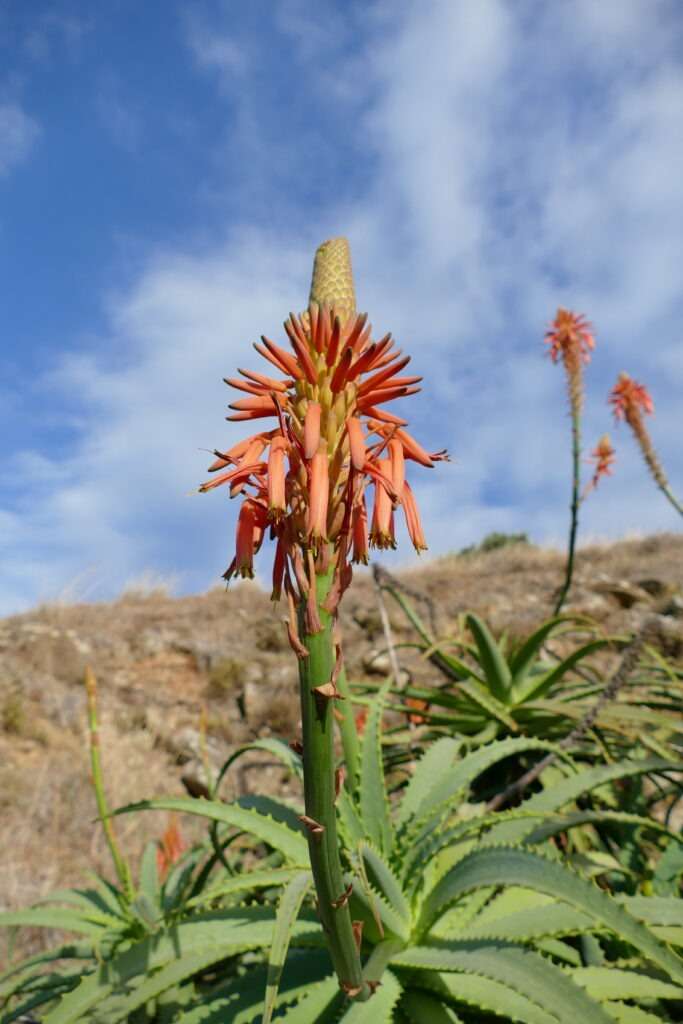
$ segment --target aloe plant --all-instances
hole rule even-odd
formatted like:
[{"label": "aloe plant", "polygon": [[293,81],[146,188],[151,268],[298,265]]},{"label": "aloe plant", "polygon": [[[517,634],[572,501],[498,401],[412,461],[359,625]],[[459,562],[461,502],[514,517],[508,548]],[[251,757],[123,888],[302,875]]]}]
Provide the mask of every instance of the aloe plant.
[{"label": "aloe plant", "polygon": [[[338,792],[336,812],[348,906],[362,956],[364,981],[374,993],[367,1003],[354,1003],[339,987],[324,930],[312,904],[312,877],[308,865],[308,845],[294,805],[261,796],[235,802],[169,797],[130,806],[120,812],[150,810],[192,813],[218,825],[217,840],[224,849],[237,833],[261,858],[249,871],[229,875],[207,845],[176,865],[164,886],[176,894],[170,901],[147,890],[149,904],[168,908],[135,934],[123,922],[121,894],[102,884],[93,893],[56,894],[55,903],[68,902],[68,911],[51,904],[1,918],[0,923],[53,926],[56,921],[81,937],[51,954],[72,961],[76,968],[37,977],[38,959],[19,965],[1,979],[0,992],[16,1004],[3,1020],[13,1021],[30,1006],[47,1005],[46,1024],[131,1021],[246,1022],[281,1020],[293,1024],[331,1021],[459,1020],[469,1024],[489,1013],[511,1020],[551,1022],[628,1020],[636,1011],[660,1013],[683,997],[683,961],[671,947],[683,947],[679,897],[672,894],[652,897],[597,888],[591,876],[608,877],[609,868],[587,856],[564,864],[554,840],[594,827],[617,823],[661,835],[680,854],[681,839],[650,817],[611,811],[603,799],[615,783],[645,775],[665,775],[681,765],[655,758],[587,768],[547,741],[524,736],[502,740],[464,755],[459,741],[445,736],[429,746],[407,781],[386,777],[382,749],[386,689],[372,701],[361,746],[358,784]],[[559,750],[548,785],[515,810],[491,813],[471,799],[480,774],[525,750],[545,752]],[[257,743],[302,778],[302,762],[283,741]],[[590,811],[579,806],[599,794],[604,795]]]},{"label": "aloe plant", "polygon": [[[609,682],[593,665],[590,656],[611,646],[629,646],[629,638],[591,636],[563,657],[552,660],[544,651],[545,643],[557,635],[570,635],[577,625],[591,630],[590,620],[574,616],[551,617],[512,648],[504,635],[497,640],[483,620],[473,612],[462,616],[462,630],[458,636],[436,639],[395,580],[384,574],[382,586],[398,603],[418,636],[402,646],[415,648],[438,670],[441,680],[433,684],[408,685],[395,692],[394,707],[408,715],[414,712],[412,701],[420,704],[420,717],[435,734],[444,731],[470,736],[474,742],[486,742],[496,736],[527,734],[559,740],[591,714],[591,730],[598,727],[612,756],[632,748],[633,743],[666,757],[676,755],[683,716],[683,675],[649,644],[636,641],[643,648],[637,665],[608,702],[600,699]],[[357,693],[378,688],[367,680],[356,686]],[[593,741],[593,751],[602,758],[604,750]],[[594,733],[588,730],[583,742],[590,744]]]}]

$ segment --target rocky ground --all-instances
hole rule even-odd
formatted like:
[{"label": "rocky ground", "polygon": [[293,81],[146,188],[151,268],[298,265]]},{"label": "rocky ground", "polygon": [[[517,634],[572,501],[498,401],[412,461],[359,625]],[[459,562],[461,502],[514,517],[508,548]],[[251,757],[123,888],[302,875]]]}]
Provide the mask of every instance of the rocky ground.
[{"label": "rocky ground", "polygon": [[[112,603],[44,606],[0,623],[0,909],[26,905],[56,888],[84,880],[91,869],[109,870],[90,785],[83,671],[90,664],[98,679],[105,780],[112,806],[147,796],[186,792],[183,780],[202,779],[200,721],[206,721],[208,759],[217,767],[235,746],[260,735],[297,736],[296,666],[281,621],[282,613],[255,584],[241,583],[226,592],[218,589],[197,597],[173,598],[158,592],[126,596]],[[548,616],[564,570],[562,554],[519,543],[491,552],[449,556],[400,575],[407,587],[432,601],[420,607],[440,637],[452,632],[462,611],[475,610],[495,630],[523,636]],[[683,659],[683,537],[672,534],[581,549],[567,609],[590,615],[608,634],[634,631],[646,615],[654,614],[660,648],[673,659]],[[345,599],[342,621],[346,661],[351,679],[390,671],[372,577],[359,573]],[[283,787],[282,772],[255,759],[228,778],[223,795]],[[144,842],[161,834],[167,822],[160,815],[143,813],[118,820],[122,843],[135,862]],[[400,610],[389,602],[391,626],[399,643],[411,634]],[[424,679],[433,669],[400,650],[403,669]],[[199,822],[181,823],[188,840],[200,830]],[[21,945],[33,949],[44,939],[26,934]],[[0,938],[0,964],[6,947]]]}]

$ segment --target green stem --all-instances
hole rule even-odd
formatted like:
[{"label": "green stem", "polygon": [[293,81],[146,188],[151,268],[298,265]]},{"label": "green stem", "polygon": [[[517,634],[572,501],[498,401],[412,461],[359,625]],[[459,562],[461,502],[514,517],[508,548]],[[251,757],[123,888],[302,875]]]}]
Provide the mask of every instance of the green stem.
[{"label": "green stem", "polygon": [[572,445],[573,479],[571,510],[571,517],[567,560],[564,583],[554,609],[554,616],[560,613],[570,587],[573,575],[575,548],[578,525],[578,513],[580,501],[580,454],[581,448],[579,410],[572,409]]},{"label": "green stem", "polygon": [[309,655],[299,660],[302,719],[305,810],[307,817],[324,828],[322,833],[307,829],[310,859],[318,903],[318,911],[336,973],[343,989],[353,991],[357,989],[356,998],[362,1000],[369,998],[370,990],[363,980],[360,957],[354,937],[348,904],[334,905],[343,895],[345,887],[340,858],[335,806],[334,711],[336,700],[321,698],[312,692],[315,688],[330,682],[335,661],[332,633],[332,617],[322,607],[332,582],[332,569],[325,574],[316,577],[318,612],[322,628],[318,633],[307,633],[305,626],[305,609],[302,601],[300,608],[299,625],[301,639]]},{"label": "green stem", "polygon": [[127,899],[130,903],[135,896],[129,867],[119,848],[105,795],[100,752],[99,731],[97,715],[97,688],[96,679],[91,669],[86,665],[85,676],[90,744],[92,779],[99,816],[118,879]]},{"label": "green stem", "polygon": [[668,486],[659,485],[661,489],[665,496],[677,511],[681,515],[683,516],[683,506],[677,499],[669,488]]},{"label": "green stem", "polygon": [[337,681],[337,688],[342,698],[339,709],[342,716],[339,725],[346,769],[345,782],[345,787],[349,793],[353,794],[356,790],[360,772],[360,754],[357,731],[351,696],[351,692],[346,675],[345,669],[342,670]]}]

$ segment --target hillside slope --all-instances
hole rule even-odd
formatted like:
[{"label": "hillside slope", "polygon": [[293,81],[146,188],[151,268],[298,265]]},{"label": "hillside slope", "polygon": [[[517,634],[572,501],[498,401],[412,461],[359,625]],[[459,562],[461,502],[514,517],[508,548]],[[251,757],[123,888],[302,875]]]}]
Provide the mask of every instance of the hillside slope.
[{"label": "hillside slope", "polygon": [[[124,597],[112,603],[50,606],[0,621],[0,805],[3,827],[0,837],[0,908],[21,906],[60,886],[82,881],[91,866],[109,870],[90,789],[83,670],[90,663],[99,681],[103,753],[109,797],[113,806],[146,796],[184,792],[182,777],[201,778],[200,717],[205,707],[210,762],[218,766],[234,746],[256,736],[275,734],[294,739],[298,726],[296,667],[280,620],[283,614],[254,583],[240,583],[227,592],[218,589],[197,597],[171,598],[159,593]],[[432,599],[436,634],[446,636],[463,610],[476,610],[493,628],[523,635],[551,613],[553,595],[562,580],[563,555],[519,543],[493,552],[441,558],[400,576],[405,586]],[[608,633],[635,630],[646,614],[655,613],[662,650],[675,659],[683,659],[683,536],[661,535],[580,550],[568,609],[591,615]],[[342,625],[345,655],[351,678],[388,670],[375,592],[369,573],[358,573],[343,605]],[[166,820],[152,813],[119,820],[123,845],[135,858],[145,841],[161,834]],[[274,766],[254,772],[246,766],[226,780],[224,797],[256,788],[279,789],[284,783],[281,770]],[[390,603],[391,623],[398,642],[410,637],[401,611]],[[399,650],[402,666],[419,678],[434,670]],[[182,822],[183,831],[189,839],[200,825]]]}]

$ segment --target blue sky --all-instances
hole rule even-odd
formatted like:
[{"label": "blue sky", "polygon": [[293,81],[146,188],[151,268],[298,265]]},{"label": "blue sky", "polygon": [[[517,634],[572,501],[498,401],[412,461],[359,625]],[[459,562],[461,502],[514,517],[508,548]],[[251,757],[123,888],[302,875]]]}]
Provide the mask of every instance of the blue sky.
[{"label": "blue sky", "polygon": [[[675,490],[683,491],[679,409],[683,374],[681,264],[683,244],[683,11],[677,0],[581,0],[550,4],[529,0],[425,0],[421,2],[301,2],[294,0],[94,3],[0,0],[0,427],[5,444],[0,475],[0,612],[66,596],[104,600],[146,573],[173,581],[179,593],[203,590],[215,582],[230,558],[235,510],[222,493],[188,496],[204,475],[207,449],[237,440],[240,425],[225,424],[225,376],[251,360],[250,343],[262,333],[277,337],[283,317],[306,304],[313,251],[324,238],[345,233],[352,243],[358,299],[381,335],[390,328],[425,378],[424,395],[405,404],[416,434],[428,447],[449,446],[455,462],[412,474],[433,554],[455,549],[493,530],[525,530],[539,543],[563,542],[569,494],[569,429],[562,371],[543,356],[542,334],[560,303],[589,315],[598,345],[587,374],[586,447],[611,425],[604,398],[620,369],[647,383],[657,404],[650,428]],[[583,508],[584,537],[613,537],[678,528],[677,517],[653,487],[626,430],[612,431],[618,454],[616,473]],[[411,561],[406,539],[394,559]]]}]

